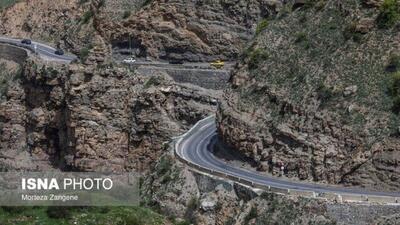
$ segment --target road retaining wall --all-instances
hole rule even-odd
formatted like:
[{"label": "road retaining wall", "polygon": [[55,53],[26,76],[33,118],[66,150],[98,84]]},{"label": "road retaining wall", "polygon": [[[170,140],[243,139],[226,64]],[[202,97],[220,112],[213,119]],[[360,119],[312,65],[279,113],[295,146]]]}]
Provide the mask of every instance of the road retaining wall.
[{"label": "road retaining wall", "polygon": [[7,44],[0,43],[0,58],[7,59],[5,60],[13,61],[19,64],[23,64],[26,60],[28,56],[28,52],[26,49],[19,47]]},{"label": "road retaining wall", "polygon": [[161,71],[167,73],[171,77],[178,83],[188,83],[196,85],[204,88],[217,90],[221,90],[227,87],[229,78],[229,72],[225,70],[221,70],[203,69],[197,68],[189,69],[160,67],[144,66],[139,66],[137,69],[138,72],[142,74],[148,74],[150,75],[159,73]]}]

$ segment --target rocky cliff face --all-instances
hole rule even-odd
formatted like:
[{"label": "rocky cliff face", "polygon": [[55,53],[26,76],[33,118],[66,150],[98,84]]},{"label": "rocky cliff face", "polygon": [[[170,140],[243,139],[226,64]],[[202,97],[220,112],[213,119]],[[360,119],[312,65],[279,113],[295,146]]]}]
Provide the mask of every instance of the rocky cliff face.
[{"label": "rocky cliff face", "polygon": [[146,170],[163,151],[163,142],[181,133],[193,123],[215,109],[215,93],[206,92],[199,88],[191,86],[174,84],[168,76],[161,74],[157,77],[147,77],[126,69],[104,65],[84,66],[78,63],[68,66],[44,64],[31,59],[26,65],[20,82],[7,91],[7,100],[0,105],[0,121],[1,127],[0,144],[2,155],[0,162],[3,169],[17,169],[40,170],[53,168],[84,171],[122,171],[135,169],[141,171]]},{"label": "rocky cliff face", "polygon": [[2,34],[12,37],[26,38],[31,37],[32,39],[46,41],[52,43],[58,43],[67,33],[72,31],[70,29],[73,23],[77,23],[87,7],[80,6],[77,1],[54,0],[56,1],[41,0],[37,1],[22,1],[1,12],[0,23],[0,30]]},{"label": "rocky cliff face", "polygon": [[251,39],[259,19],[275,12],[275,9],[281,6],[280,0],[255,0],[245,1],[241,0],[229,1],[184,1],[180,0],[176,1],[155,0],[144,7],[138,12],[126,20],[120,23],[107,23],[99,24],[99,29],[111,42],[115,46],[122,48],[127,48],[131,47],[137,50],[137,54],[151,56],[157,58],[177,58],[192,61],[201,61],[219,58],[224,59],[235,59],[247,41]]},{"label": "rocky cliff face", "polygon": [[252,44],[244,53],[231,79],[232,88],[226,91],[218,113],[218,127],[220,134],[225,141],[257,162],[260,170],[275,174],[284,166],[286,176],[297,179],[337,184],[365,186],[374,189],[398,190],[400,186],[400,161],[399,116],[395,109],[396,97],[388,91],[394,88],[398,60],[396,55],[399,51],[399,32],[395,24],[388,27],[382,25],[383,9],[379,9],[380,1],[365,1],[363,5],[356,1],[331,1],[286,4],[277,17],[271,18]]},{"label": "rocky cliff face", "polygon": [[133,48],[138,56],[150,56],[154,58],[167,58],[184,59],[190,61],[200,61],[218,59],[236,59],[241,50],[252,37],[256,29],[257,23],[261,18],[275,14],[282,6],[281,0],[256,0],[246,1],[242,0],[228,1],[173,1],[159,0],[149,1],[139,0],[127,2],[126,0],[105,0],[71,1],[58,0],[54,1],[42,0],[38,1],[23,1],[5,10],[0,18],[0,32],[4,35],[19,37],[30,37],[37,40],[41,40],[67,49],[84,57],[86,52],[92,48],[93,36],[101,36],[107,44],[112,44],[114,48],[127,50]]}]

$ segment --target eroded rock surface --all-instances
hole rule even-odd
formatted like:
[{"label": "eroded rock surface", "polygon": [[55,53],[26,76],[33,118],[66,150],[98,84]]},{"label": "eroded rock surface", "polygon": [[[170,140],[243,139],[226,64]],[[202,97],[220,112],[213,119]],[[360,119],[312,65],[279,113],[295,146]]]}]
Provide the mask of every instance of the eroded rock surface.
[{"label": "eroded rock surface", "polygon": [[387,91],[391,84],[391,73],[386,69],[393,55],[399,51],[398,32],[384,32],[377,28],[375,19],[379,11],[362,5],[352,4],[350,2],[326,1],[321,5],[305,6],[287,15],[283,15],[271,20],[265,31],[259,34],[253,43],[243,56],[231,78],[231,87],[225,94],[218,113],[219,131],[225,141],[257,162],[260,170],[275,174],[279,173],[283,165],[286,176],[297,179],[318,181],[326,183],[365,186],[373,189],[398,191],[400,184],[400,142],[398,130],[400,116],[393,109],[393,100]]},{"label": "eroded rock surface", "polygon": [[252,38],[259,19],[275,12],[281,5],[280,1],[251,0],[249,1],[238,0],[232,1],[173,1],[157,0],[150,3],[128,19],[120,23],[105,23],[99,25],[99,29],[104,36],[108,38],[113,45],[125,48],[133,47],[138,50],[138,55],[145,55],[157,58],[176,58],[191,61],[199,61],[210,60],[219,58],[224,59],[236,59],[246,42]]},{"label": "eroded rock surface", "polygon": [[[27,63],[20,83],[8,91],[6,100],[0,109],[1,139],[0,146],[4,156],[0,162],[5,169],[16,169],[24,166],[31,170],[53,168],[84,171],[122,171],[134,169],[140,171],[147,170],[163,151],[163,142],[181,133],[198,120],[211,113],[215,108],[215,98],[219,93],[201,89],[194,86],[176,84],[165,74],[147,77],[125,69],[106,65],[84,66],[80,64],[64,65],[48,65],[32,60]],[[31,163],[23,163],[18,157]]]}]

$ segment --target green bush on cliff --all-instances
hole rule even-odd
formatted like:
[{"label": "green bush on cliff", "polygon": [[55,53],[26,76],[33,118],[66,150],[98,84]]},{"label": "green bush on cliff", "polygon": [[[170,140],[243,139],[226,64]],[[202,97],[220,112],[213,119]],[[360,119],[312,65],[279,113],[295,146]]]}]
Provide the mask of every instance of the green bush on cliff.
[{"label": "green bush on cliff", "polygon": [[131,15],[131,11],[130,10],[126,10],[125,12],[124,10],[123,17],[122,15],[123,19],[126,19],[130,17]]},{"label": "green bush on cliff", "polygon": [[79,57],[81,61],[81,62],[85,62],[89,55],[90,51],[93,47],[90,43],[88,46],[82,48],[79,53]]},{"label": "green bush on cliff", "polygon": [[194,196],[188,201],[187,206],[184,217],[186,221],[190,223],[190,224],[194,224],[195,222],[195,218],[196,218],[195,214],[198,209],[200,205],[199,199],[196,197]]},{"label": "green bush on cliff", "polygon": [[0,3],[0,11],[4,9],[13,5],[19,1],[20,0],[1,0]]},{"label": "green bush on cliff", "polygon": [[249,56],[249,61],[248,66],[250,70],[252,70],[257,69],[262,62],[268,59],[268,53],[267,53],[262,49],[256,49],[252,51]]},{"label": "green bush on cliff", "polygon": [[392,77],[392,82],[389,88],[389,94],[392,96],[393,100],[393,106],[392,108],[395,113],[398,114],[400,113],[400,72],[396,72],[391,75]]},{"label": "green bush on cliff", "polygon": [[268,27],[268,20],[266,19],[262,19],[258,24],[256,30],[256,35],[260,34],[263,31]]},{"label": "green bush on cliff", "polygon": [[343,32],[343,35],[346,40],[353,40],[355,42],[360,42],[362,38],[362,34],[356,30],[356,23],[354,22],[346,26]]},{"label": "green bush on cliff", "polygon": [[395,72],[400,70],[400,55],[396,54],[392,54],[389,59],[389,62],[386,68],[387,71],[390,72]]},{"label": "green bush on cliff", "polygon": [[83,15],[81,19],[81,21],[83,24],[87,24],[89,21],[94,15],[93,11],[91,10],[87,11],[83,14]]},{"label": "green bush on cliff", "polygon": [[399,0],[385,0],[381,6],[379,15],[377,19],[378,26],[381,28],[388,28],[392,27],[397,24],[400,20],[400,2],[397,1]]},{"label": "green bush on cliff", "polygon": [[253,206],[253,208],[252,206],[248,214],[245,216],[244,220],[244,224],[249,224],[250,220],[257,218],[258,215],[257,208]]},{"label": "green bush on cliff", "polygon": [[13,225],[17,224],[26,225],[30,224],[51,225],[55,224],[60,225],[78,224],[93,225],[103,224],[112,225],[151,225],[166,224],[167,220],[162,216],[146,208],[140,207],[6,207],[0,207],[0,224],[5,225]]},{"label": "green bush on cliff", "polygon": [[4,64],[0,64],[0,101],[3,99],[9,87],[11,81],[12,82],[17,80],[21,77],[22,71],[19,69],[15,70],[17,71],[11,71],[13,72],[8,71],[6,64],[2,63]]},{"label": "green bush on cliff", "polygon": [[159,161],[159,162],[156,166],[156,171],[159,176],[161,176],[165,174],[171,169],[172,165],[172,159],[168,156],[163,156]]}]

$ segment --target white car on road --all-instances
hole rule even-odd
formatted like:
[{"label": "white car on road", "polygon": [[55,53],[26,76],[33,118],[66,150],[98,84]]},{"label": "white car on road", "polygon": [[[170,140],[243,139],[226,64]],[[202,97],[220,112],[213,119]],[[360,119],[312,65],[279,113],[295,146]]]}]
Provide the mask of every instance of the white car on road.
[{"label": "white car on road", "polygon": [[126,58],[128,59],[124,59],[123,62],[128,64],[132,64],[132,63],[136,62],[136,59],[132,58]]}]

